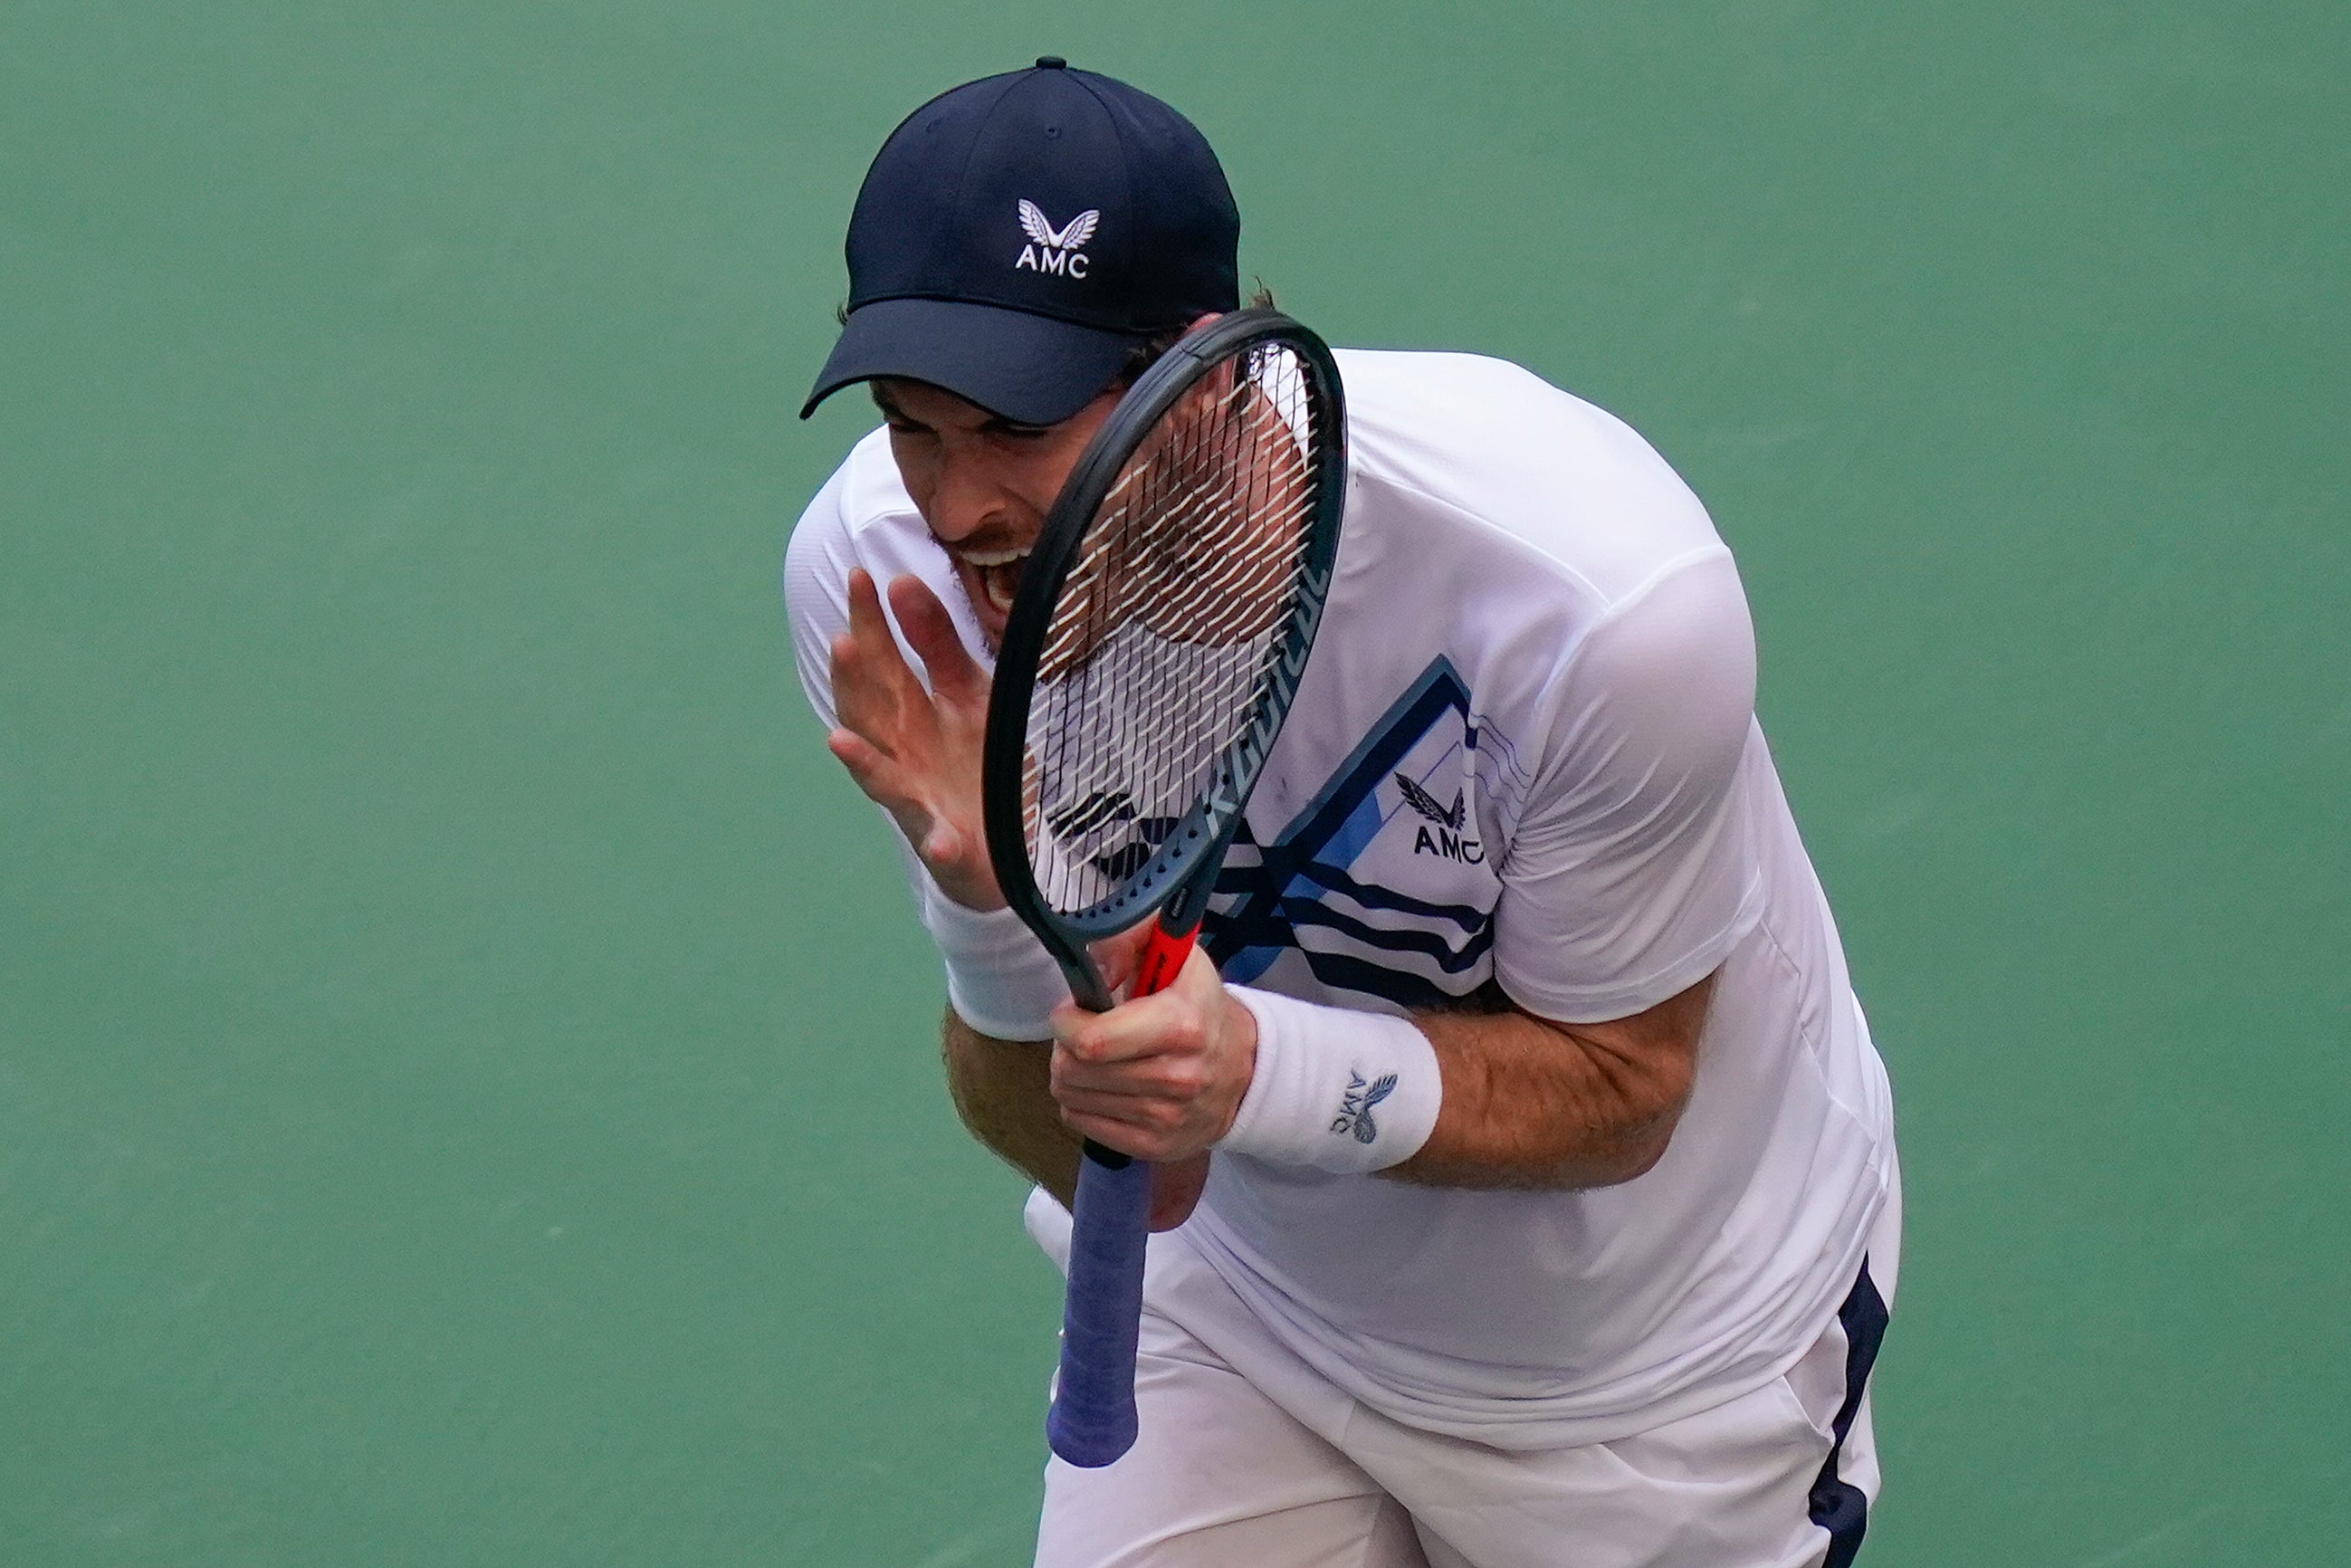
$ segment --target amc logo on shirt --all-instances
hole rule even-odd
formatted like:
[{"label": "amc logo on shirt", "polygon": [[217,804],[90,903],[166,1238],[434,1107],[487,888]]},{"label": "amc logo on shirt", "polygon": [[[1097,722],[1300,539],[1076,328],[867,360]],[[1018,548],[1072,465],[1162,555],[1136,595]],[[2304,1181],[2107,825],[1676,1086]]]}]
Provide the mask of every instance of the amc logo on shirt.
[{"label": "amc logo on shirt", "polygon": [[1456,789],[1450,806],[1442,805],[1421,783],[1399,772],[1392,781],[1410,808],[1426,821],[1415,833],[1413,852],[1416,855],[1433,854],[1474,865],[1484,862],[1483,842],[1464,833],[1468,801],[1466,789]]},{"label": "amc logo on shirt", "polygon": [[1403,1008],[1446,1007],[1474,992],[1491,975],[1494,914],[1502,892],[1498,866],[1531,780],[1510,740],[1474,713],[1470,694],[1448,661],[1439,656],[1361,737],[1337,768],[1325,777],[1291,778],[1279,747],[1249,810],[1284,814],[1278,826],[1246,821],[1219,879],[1203,936],[1228,981],[1291,988],[1297,995],[1369,995]]}]

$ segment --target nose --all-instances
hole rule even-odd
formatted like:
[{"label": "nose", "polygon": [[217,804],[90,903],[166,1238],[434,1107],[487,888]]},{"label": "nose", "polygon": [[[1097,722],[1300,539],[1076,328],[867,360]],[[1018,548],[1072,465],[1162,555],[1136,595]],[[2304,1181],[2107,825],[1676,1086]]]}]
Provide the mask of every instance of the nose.
[{"label": "nose", "polygon": [[930,515],[926,520],[934,535],[944,542],[956,543],[976,534],[989,524],[1002,522],[1008,517],[1004,488],[981,463],[952,450],[943,456],[931,498]]}]

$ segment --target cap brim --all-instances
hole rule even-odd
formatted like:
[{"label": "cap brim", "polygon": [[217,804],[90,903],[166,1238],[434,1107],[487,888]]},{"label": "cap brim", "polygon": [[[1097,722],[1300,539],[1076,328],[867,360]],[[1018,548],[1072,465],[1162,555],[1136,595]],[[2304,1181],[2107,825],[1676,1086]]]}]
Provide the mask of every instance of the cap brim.
[{"label": "cap brim", "polygon": [[846,385],[880,377],[901,377],[938,386],[1002,417],[1023,424],[1048,425],[1070,418],[1104,389],[1140,340],[1131,334],[1087,327],[1023,311],[965,301],[901,298],[872,301],[852,310],[799,415],[805,420],[824,399]]}]

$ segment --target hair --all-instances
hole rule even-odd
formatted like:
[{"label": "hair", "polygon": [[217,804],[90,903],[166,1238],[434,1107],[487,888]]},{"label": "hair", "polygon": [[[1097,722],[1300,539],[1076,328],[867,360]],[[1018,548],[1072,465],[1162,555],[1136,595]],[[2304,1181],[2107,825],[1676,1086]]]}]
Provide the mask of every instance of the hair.
[{"label": "hair", "polygon": [[[1189,322],[1159,329],[1144,337],[1130,352],[1108,385],[1108,390],[1122,390],[1132,385],[1189,332]],[[1259,278],[1243,303],[1245,308],[1271,308],[1276,305],[1272,292]]]},{"label": "hair", "polygon": [[[1190,331],[1189,322],[1157,329],[1140,339],[1113,375],[1104,390],[1123,390],[1131,386]],[[1275,308],[1275,295],[1259,278],[1243,303],[1245,308]],[[835,313],[837,323],[847,326],[851,308],[846,299],[837,304]]]}]

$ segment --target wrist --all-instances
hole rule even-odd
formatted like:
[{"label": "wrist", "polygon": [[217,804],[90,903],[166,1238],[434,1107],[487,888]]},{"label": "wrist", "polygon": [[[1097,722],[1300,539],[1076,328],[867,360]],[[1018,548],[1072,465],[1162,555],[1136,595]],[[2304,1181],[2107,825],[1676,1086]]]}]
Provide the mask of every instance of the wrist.
[{"label": "wrist", "polygon": [[1230,1126],[1216,1147],[1272,1162],[1354,1175],[1381,1170],[1405,1161],[1425,1144],[1436,1124],[1443,1089],[1435,1051],[1426,1036],[1407,1020],[1388,1015],[1323,1007],[1271,992],[1235,985],[1228,990],[1251,1017],[1255,1039],[1250,1080]]},{"label": "wrist", "polygon": [[924,901],[923,919],[942,958],[950,1006],[964,1021],[981,1034],[1006,1040],[1040,1041],[1051,1038],[1050,1013],[1071,995],[1059,965],[1008,907],[979,912],[956,903],[933,888]]}]

